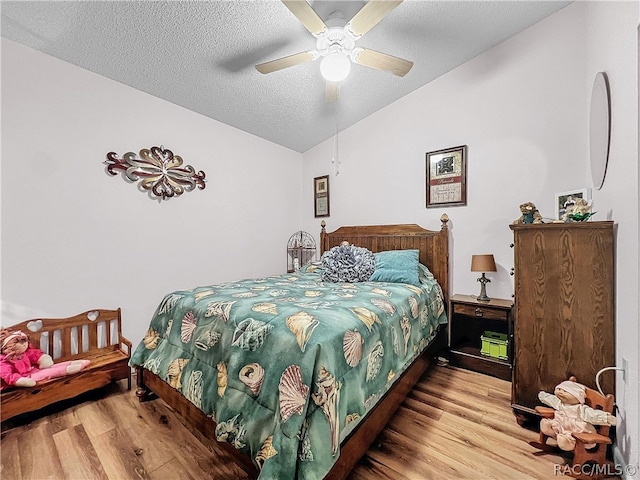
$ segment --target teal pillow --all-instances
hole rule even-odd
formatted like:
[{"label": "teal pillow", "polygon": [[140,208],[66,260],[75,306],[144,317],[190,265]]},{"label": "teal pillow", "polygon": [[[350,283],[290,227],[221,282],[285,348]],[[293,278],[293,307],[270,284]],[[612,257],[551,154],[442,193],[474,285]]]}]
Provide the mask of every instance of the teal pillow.
[{"label": "teal pillow", "polygon": [[416,248],[415,250],[398,250],[386,251],[375,253],[376,269],[368,281],[390,282],[412,284],[420,287],[418,274],[419,270],[419,252]]}]

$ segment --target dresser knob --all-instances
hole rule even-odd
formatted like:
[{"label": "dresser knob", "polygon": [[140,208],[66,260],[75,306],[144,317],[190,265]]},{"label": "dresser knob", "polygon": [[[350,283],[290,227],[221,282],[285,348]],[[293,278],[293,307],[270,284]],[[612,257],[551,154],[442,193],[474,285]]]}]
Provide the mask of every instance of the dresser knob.
[{"label": "dresser knob", "polygon": [[483,310],[480,308],[476,308],[475,311],[475,316],[478,317],[482,317],[483,315]]}]

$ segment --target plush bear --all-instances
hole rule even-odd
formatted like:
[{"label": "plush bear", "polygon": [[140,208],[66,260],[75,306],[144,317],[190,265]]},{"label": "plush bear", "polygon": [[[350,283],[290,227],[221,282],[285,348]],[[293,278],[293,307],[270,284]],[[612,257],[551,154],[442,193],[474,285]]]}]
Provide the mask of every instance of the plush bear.
[{"label": "plush bear", "polygon": [[582,198],[577,198],[572,208],[568,209],[563,216],[563,222],[577,222],[589,220],[588,219],[597,212],[590,212],[591,208],[590,203],[586,200]]},{"label": "plush bear", "polygon": [[[566,451],[573,451],[575,447],[575,440],[571,433],[589,432],[594,434],[596,431],[593,425],[616,425],[616,417],[601,410],[593,409],[585,404],[585,386],[572,380],[562,382],[555,387],[554,394],[541,391],[538,396],[539,400],[555,410],[553,418],[543,418],[539,426],[542,433],[556,439],[559,448]],[[593,448],[596,444],[586,445],[586,448]]]},{"label": "plush bear", "polygon": [[0,329],[0,377],[2,381],[0,390],[8,386],[27,387],[32,387],[39,381],[75,373],[85,368],[91,362],[88,360],[77,360],[55,363],[51,356],[32,346],[27,335],[20,331],[11,331],[7,329]]},{"label": "plush bear", "polygon": [[512,223],[514,224],[539,224],[543,223],[542,217],[534,203],[530,202],[527,202],[520,205],[519,208],[522,215]]}]

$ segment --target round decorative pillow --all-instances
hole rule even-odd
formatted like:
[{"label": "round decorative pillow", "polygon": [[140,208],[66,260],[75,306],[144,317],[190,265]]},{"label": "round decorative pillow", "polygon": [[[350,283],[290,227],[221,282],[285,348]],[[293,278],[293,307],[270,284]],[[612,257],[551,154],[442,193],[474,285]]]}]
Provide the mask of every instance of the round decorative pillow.
[{"label": "round decorative pillow", "polygon": [[349,245],[341,245],[332,248],[323,254],[322,259],[322,281],[329,282],[360,282],[369,280],[375,269],[375,256],[371,251],[365,248]]}]

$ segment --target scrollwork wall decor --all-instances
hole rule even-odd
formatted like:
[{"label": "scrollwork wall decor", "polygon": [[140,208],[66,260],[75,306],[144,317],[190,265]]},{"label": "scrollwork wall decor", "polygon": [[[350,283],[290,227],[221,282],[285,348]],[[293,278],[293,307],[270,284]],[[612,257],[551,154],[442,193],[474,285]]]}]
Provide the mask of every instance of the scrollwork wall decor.
[{"label": "scrollwork wall decor", "polygon": [[140,180],[140,187],[163,200],[176,196],[180,196],[184,191],[192,191],[197,187],[203,190],[206,186],[205,172],[201,171],[196,172],[194,168],[190,165],[183,166],[183,159],[164,147],[153,146],[149,149],[141,149],[138,156],[133,152],[125,153],[122,158],[118,158],[117,152],[109,152],[105,161],[107,172],[112,175],[117,175],[116,170],[121,170],[127,178],[133,182]]}]

